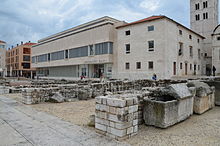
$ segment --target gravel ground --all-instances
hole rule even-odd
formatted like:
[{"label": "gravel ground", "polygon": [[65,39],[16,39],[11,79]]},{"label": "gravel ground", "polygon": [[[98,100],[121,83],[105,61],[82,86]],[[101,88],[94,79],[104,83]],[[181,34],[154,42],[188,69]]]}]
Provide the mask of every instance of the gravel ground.
[{"label": "gravel ground", "polygon": [[[137,135],[125,141],[126,142],[132,145],[170,145],[188,145],[205,146],[209,145],[214,146],[212,145],[220,146],[220,107],[215,106],[215,108],[207,112],[202,115],[193,115],[188,119],[180,123],[166,129],[154,128],[156,127],[142,125],[139,127],[139,131]],[[40,111],[46,112],[53,115],[77,125],[84,126],[88,124],[90,115],[94,114],[95,106],[94,107],[95,101],[93,98],[93,100],[62,103],[54,104],[56,103],[46,103],[31,105],[30,106]],[[19,100],[21,95],[19,94],[11,94],[6,96]]]},{"label": "gravel ground", "polygon": [[59,103],[47,103],[31,105],[31,106],[39,111],[47,112],[48,113],[58,117],[64,120],[80,126],[86,126],[89,122],[89,116],[93,114],[95,114],[95,101],[93,98],[92,100],[82,101],[71,102]]},{"label": "gravel ground", "polygon": [[[77,101],[73,102],[55,103],[45,103],[30,105],[26,105],[32,107],[39,111],[45,112],[60,118],[71,123],[81,126],[86,126],[89,122],[89,116],[95,114],[95,99],[90,99],[92,100]],[[7,94],[4,96],[12,98],[20,102],[21,102],[21,99],[22,95],[20,94]]]},{"label": "gravel ground", "polygon": [[194,115],[192,116],[188,119],[184,121],[169,128],[165,129],[155,128],[151,126],[146,126],[144,125],[140,126],[139,134],[135,136],[130,139],[129,139],[125,141],[133,145],[176,145],[180,146],[185,145],[190,146],[188,145],[205,146],[212,145],[220,146],[220,107],[215,107],[215,108],[207,112],[202,115]]}]

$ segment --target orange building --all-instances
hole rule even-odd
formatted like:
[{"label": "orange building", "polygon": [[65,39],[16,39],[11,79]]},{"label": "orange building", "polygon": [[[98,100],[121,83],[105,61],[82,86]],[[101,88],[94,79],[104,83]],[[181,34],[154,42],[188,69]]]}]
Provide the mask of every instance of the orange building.
[{"label": "orange building", "polygon": [[34,68],[31,68],[31,50],[32,46],[36,44],[37,43],[32,43],[30,42],[23,44],[23,42],[21,42],[21,45],[16,44],[18,45],[16,47],[12,47],[12,49],[7,50],[6,53],[6,62],[7,76],[22,77],[31,77],[35,76],[35,72],[36,72]]}]

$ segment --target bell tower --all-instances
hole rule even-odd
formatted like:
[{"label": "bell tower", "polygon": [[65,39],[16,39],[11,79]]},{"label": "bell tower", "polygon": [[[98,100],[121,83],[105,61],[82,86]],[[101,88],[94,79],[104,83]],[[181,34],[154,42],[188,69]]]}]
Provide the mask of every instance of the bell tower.
[{"label": "bell tower", "polygon": [[204,36],[207,39],[204,39],[203,44],[204,56],[205,62],[204,73],[208,74],[207,71],[208,70],[212,67],[212,36],[211,36],[215,28],[218,24],[218,0],[190,0],[190,26],[192,30]]}]

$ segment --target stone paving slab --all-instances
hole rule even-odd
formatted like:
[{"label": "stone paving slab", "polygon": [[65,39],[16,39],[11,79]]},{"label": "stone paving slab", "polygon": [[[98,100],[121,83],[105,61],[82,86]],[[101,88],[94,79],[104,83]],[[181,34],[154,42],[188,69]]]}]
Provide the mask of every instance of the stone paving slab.
[{"label": "stone paving slab", "polygon": [[[10,142],[15,142],[15,144],[19,144],[19,142],[23,142],[23,144],[36,145],[55,145],[53,146],[60,145],[64,146],[66,145],[70,146],[72,145],[76,146],[85,145],[125,145],[127,144],[117,142],[97,134],[93,131],[64,121],[58,118],[48,114],[41,112],[39,112],[14,100],[7,98],[3,96],[0,96],[0,117],[1,123],[5,123],[6,126],[2,127],[1,133],[7,132],[10,128],[12,134],[16,133],[17,141],[13,139],[11,141],[6,139],[4,143],[7,145],[10,145]],[[6,135],[0,133],[0,139],[5,139]],[[9,138],[13,138],[10,135]]]},{"label": "stone paving slab", "polygon": [[24,146],[32,146],[32,144],[30,143],[21,135],[14,129],[4,121],[0,119],[0,145],[9,145]]}]

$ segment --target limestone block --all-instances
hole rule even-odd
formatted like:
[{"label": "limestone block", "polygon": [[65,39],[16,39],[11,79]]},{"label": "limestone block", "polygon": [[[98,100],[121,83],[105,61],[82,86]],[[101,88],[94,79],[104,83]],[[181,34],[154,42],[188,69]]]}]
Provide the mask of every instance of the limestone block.
[{"label": "limestone block", "polygon": [[109,123],[111,122],[107,121],[109,120],[103,119],[96,117],[95,119],[95,123],[97,123],[103,125],[109,126]]},{"label": "limestone block", "polygon": [[100,103],[99,108],[100,111],[109,112],[109,106],[101,104]]},{"label": "limestone block", "polygon": [[125,108],[117,108],[116,111],[117,109],[117,114],[120,115],[124,115],[128,114],[128,113],[129,108],[127,107],[123,107]]},{"label": "limestone block", "polygon": [[119,108],[113,107],[109,107],[109,112],[112,114],[117,114],[117,109]]},{"label": "limestone block", "polygon": [[121,130],[110,127],[110,131],[109,132],[114,135],[121,137],[126,136],[127,132],[126,129]]},{"label": "limestone block", "polygon": [[124,122],[122,123],[115,123],[115,128],[120,129],[120,130],[125,129],[131,127],[132,127],[133,123],[132,125],[132,122]]},{"label": "limestone block", "polygon": [[118,107],[125,107],[126,105],[126,100],[119,99],[115,98],[109,98],[107,99],[107,103],[109,106]]},{"label": "limestone block", "polygon": [[107,132],[107,126],[101,124],[95,123],[95,128],[105,132],[106,130]]},{"label": "limestone block", "polygon": [[129,127],[128,129],[127,127],[127,134],[132,134],[134,132],[134,128],[133,127]]},{"label": "limestone block", "polygon": [[138,125],[134,126],[134,130],[133,128],[134,133],[138,132]]},{"label": "limestone block", "polygon": [[102,98],[103,97],[99,96],[95,98],[96,102],[96,103],[101,104],[102,104]]},{"label": "limestone block", "polygon": [[136,120],[133,120],[133,126],[139,125],[138,124],[138,119],[134,119]]},{"label": "limestone block", "polygon": [[127,98],[126,101],[126,105],[128,106],[132,106],[134,103],[134,99],[132,98]]},{"label": "limestone block", "polygon": [[138,111],[138,105],[132,105],[134,106],[129,106],[128,113],[133,113]]},{"label": "limestone block", "polygon": [[95,116],[99,118],[106,119],[108,118],[108,114],[105,112],[97,111],[96,109]]}]

